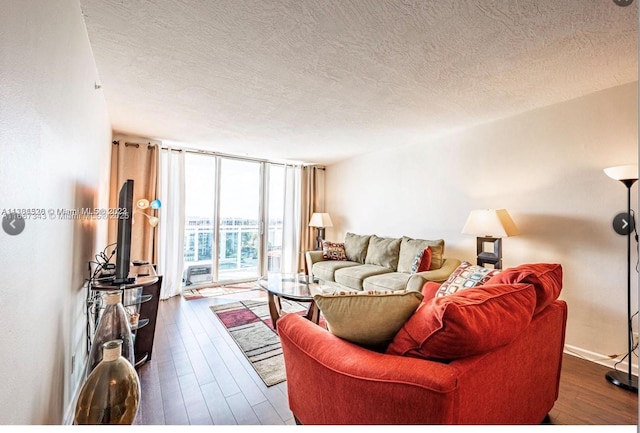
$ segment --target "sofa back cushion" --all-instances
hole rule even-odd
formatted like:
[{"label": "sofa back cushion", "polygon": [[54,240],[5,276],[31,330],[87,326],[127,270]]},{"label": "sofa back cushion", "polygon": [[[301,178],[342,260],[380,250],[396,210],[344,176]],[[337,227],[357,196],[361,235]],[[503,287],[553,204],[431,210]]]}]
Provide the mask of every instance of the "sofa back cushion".
[{"label": "sofa back cushion", "polygon": [[538,313],[558,298],[562,289],[563,279],[563,272],[561,264],[541,263],[535,263],[533,264],[525,264],[509,268],[490,278],[485,284],[526,283],[532,284],[535,288],[537,301],[534,315]]},{"label": "sofa back cushion", "polygon": [[385,238],[372,235],[369,241],[365,262],[367,264],[382,266],[396,271],[398,266],[399,255],[401,239],[397,238]]},{"label": "sofa back cushion", "polygon": [[401,238],[399,257],[397,269],[398,272],[403,272],[410,273],[413,262],[417,254],[422,251],[427,247],[431,247],[431,251],[432,255],[431,260],[430,270],[441,269],[444,259],[443,257],[445,244],[443,239],[435,240],[431,240],[415,239],[405,236]]},{"label": "sofa back cushion", "polygon": [[465,290],[452,295],[434,298],[423,303],[397,333],[387,349],[387,353],[396,355],[416,357],[439,361],[446,361],[481,354],[511,343],[530,324],[536,304],[536,293],[532,284],[496,284]]},{"label": "sofa back cushion", "polygon": [[345,252],[347,260],[364,264],[367,252],[369,242],[371,235],[359,235],[352,233],[347,232],[345,236],[344,243]]}]

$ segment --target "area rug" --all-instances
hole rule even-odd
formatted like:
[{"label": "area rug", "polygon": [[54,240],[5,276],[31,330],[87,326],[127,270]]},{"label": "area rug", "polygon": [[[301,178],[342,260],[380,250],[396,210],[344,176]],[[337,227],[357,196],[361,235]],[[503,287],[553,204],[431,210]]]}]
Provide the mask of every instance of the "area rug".
[{"label": "area rug", "polygon": [[256,282],[249,282],[238,284],[221,286],[217,287],[210,287],[198,289],[187,289],[182,291],[182,295],[186,300],[190,300],[227,295],[231,295],[255,290],[261,290]]},{"label": "area rug", "polygon": [[[286,380],[286,376],[280,340],[277,332],[273,329],[266,298],[258,299],[244,300],[210,307],[225,327],[252,366],[268,387],[282,382]],[[303,314],[307,312],[308,304],[285,300],[281,300],[281,305],[284,311],[290,313]],[[324,325],[323,319],[321,319],[320,326]]]}]

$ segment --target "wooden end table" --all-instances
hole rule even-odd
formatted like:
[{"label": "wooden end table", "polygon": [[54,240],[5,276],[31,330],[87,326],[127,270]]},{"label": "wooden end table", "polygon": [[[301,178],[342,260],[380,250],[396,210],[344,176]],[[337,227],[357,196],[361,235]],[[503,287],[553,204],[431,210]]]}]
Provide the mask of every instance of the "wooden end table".
[{"label": "wooden end table", "polygon": [[304,317],[318,325],[320,314],[319,310],[313,298],[314,294],[319,293],[318,284],[314,282],[305,274],[293,274],[271,273],[258,279],[258,283],[268,294],[268,306],[274,330],[277,329],[277,320],[285,313],[282,309],[280,300],[285,299],[300,302],[310,303]]}]

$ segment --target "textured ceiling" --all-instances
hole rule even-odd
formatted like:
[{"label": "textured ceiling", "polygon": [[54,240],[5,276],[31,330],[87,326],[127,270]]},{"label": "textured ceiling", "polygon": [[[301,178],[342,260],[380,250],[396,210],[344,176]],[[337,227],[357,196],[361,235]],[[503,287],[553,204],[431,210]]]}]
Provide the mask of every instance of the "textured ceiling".
[{"label": "textured ceiling", "polygon": [[493,120],[638,80],[638,1],[627,7],[619,7],[611,0],[471,0],[467,1],[363,0],[80,0],[111,120],[115,131],[238,155],[329,164],[354,155],[381,148],[421,143],[433,136],[454,129]]}]

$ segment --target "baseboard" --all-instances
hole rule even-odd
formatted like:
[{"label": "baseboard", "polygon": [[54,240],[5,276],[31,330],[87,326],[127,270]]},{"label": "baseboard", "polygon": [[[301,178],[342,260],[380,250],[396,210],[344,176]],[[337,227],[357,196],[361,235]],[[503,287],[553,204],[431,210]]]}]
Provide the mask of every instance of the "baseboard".
[{"label": "baseboard", "polygon": [[[615,367],[613,366],[623,357],[619,357],[612,359],[606,355],[590,351],[577,347],[569,345],[565,345],[564,349],[564,353],[582,358],[600,365],[626,372],[628,371],[628,362],[626,359]],[[638,376],[638,364],[632,362],[632,374]],[[632,358],[636,355],[632,354]]]}]

